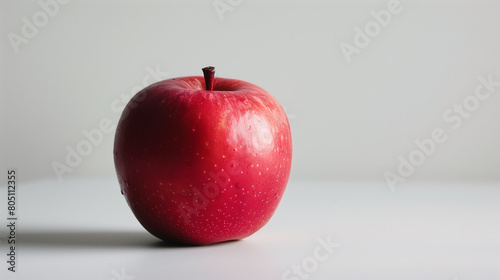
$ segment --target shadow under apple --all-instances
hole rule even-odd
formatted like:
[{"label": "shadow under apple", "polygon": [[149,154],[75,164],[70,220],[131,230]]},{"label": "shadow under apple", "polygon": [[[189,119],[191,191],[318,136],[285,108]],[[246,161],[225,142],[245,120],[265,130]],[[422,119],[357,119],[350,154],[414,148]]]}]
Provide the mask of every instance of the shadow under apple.
[{"label": "shadow under apple", "polygon": [[79,248],[92,249],[115,248],[192,248],[197,246],[192,246],[183,244],[171,243],[160,240],[145,231],[115,230],[33,230],[24,229],[26,230],[19,230],[16,242],[19,247],[44,248]]}]

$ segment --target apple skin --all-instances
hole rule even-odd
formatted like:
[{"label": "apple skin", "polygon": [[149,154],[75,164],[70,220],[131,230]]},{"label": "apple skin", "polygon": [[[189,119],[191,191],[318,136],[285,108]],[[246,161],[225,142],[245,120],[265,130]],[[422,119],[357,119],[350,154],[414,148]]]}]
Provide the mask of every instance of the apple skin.
[{"label": "apple skin", "polygon": [[263,89],[248,82],[232,79],[218,78],[213,81],[213,91],[205,90],[205,82],[201,75],[164,80],[148,86],[133,97],[125,108],[117,127],[114,145],[114,160],[121,191],[134,214],[143,227],[153,235],[168,242],[202,245],[245,238],[257,231],[267,223],[275,211],[286,188],[291,168],[292,147],[290,126],[285,112],[276,99]]}]

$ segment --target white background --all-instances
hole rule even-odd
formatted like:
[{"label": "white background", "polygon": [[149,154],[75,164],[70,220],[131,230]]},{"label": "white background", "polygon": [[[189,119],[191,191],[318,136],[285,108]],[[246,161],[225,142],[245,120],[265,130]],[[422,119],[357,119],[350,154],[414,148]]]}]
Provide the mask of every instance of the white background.
[{"label": "white background", "polygon": [[[500,3],[496,1],[400,1],[401,12],[393,15],[390,22],[348,63],[339,46],[343,42],[354,45],[355,27],[361,28],[374,19],[370,12],[387,9],[388,1],[244,1],[223,14],[221,20],[210,1],[72,1],[60,7],[59,12],[15,53],[7,35],[10,31],[22,36],[23,16],[32,21],[33,14],[42,10],[36,1],[1,1],[2,30],[1,51],[1,168],[18,167],[25,180],[56,176],[51,165],[55,161],[65,164],[66,146],[76,149],[78,143],[85,139],[81,131],[96,129],[101,120],[107,118],[116,124],[120,114],[112,111],[110,104],[140,87],[148,74],[146,68],[157,69],[171,77],[201,74],[201,67],[215,65],[220,77],[243,79],[263,87],[276,97],[289,113],[293,135],[294,153],[292,179],[384,180],[384,171],[397,172],[399,155],[407,157],[416,147],[413,141],[429,137],[434,128],[442,128],[449,138],[414,173],[409,180],[498,181],[500,177],[500,132],[498,128],[500,97],[500,90],[481,103],[457,131],[443,120],[443,113],[473,93],[480,77],[492,74],[494,81],[500,81]],[[74,170],[62,177],[114,177],[112,154],[113,133],[107,133],[102,141]]]},{"label": "white background", "polygon": [[[356,29],[374,22],[372,13],[387,9],[389,1],[230,1],[232,9],[219,16],[212,1],[73,1],[58,5],[58,11],[28,39],[23,35],[24,17],[29,21],[44,11],[38,1],[0,0],[0,170],[16,167],[19,175],[19,275],[7,274],[5,265],[0,266],[0,278],[15,279],[120,279],[121,268],[136,279],[280,279],[291,266],[307,259],[318,244],[316,240],[329,235],[342,246],[311,274],[311,279],[498,279],[500,275],[500,169],[500,86],[489,98],[482,100],[457,129],[443,119],[443,114],[473,95],[481,76],[500,83],[500,1],[400,1],[400,11],[348,60],[339,47],[343,42],[355,46]],[[294,153],[290,183],[279,209],[269,224],[253,236],[243,241],[198,248],[166,248],[141,228],[120,195],[112,158],[113,132],[103,134],[103,140],[59,181],[52,167],[54,162],[66,165],[67,146],[74,150],[85,138],[81,131],[98,129],[101,121],[109,119],[115,127],[120,115],[112,105],[122,105],[139,89],[156,80],[149,72],[156,71],[169,78],[201,74],[201,67],[215,65],[219,77],[242,79],[261,86],[277,98],[288,113],[293,135]],[[397,174],[401,156],[406,159],[417,149],[414,140],[428,138],[437,127],[447,136],[413,173],[391,190],[384,178],[385,171]],[[6,229],[1,218],[0,263],[4,263]],[[8,37],[15,33],[28,41],[14,48]],[[5,209],[5,179],[0,180],[0,206]]]}]

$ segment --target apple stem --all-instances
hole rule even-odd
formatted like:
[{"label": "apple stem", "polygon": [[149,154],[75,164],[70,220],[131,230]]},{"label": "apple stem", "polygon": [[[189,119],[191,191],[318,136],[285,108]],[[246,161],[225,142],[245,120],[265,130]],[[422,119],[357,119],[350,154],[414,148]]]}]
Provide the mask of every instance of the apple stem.
[{"label": "apple stem", "polygon": [[205,83],[206,87],[206,90],[213,91],[213,87],[215,78],[215,67],[211,66],[207,66],[207,67],[202,68],[202,70],[204,74]]}]

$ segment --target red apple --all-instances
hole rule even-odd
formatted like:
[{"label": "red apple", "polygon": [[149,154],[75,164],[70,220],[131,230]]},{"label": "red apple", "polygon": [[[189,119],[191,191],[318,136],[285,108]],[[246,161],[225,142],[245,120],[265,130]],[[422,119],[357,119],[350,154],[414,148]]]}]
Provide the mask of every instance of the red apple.
[{"label": "red apple", "polygon": [[245,81],[221,78],[214,79],[214,67],[207,67],[203,70],[206,77],[194,76],[164,80],[151,85],[137,93],[126,106],[117,127],[114,145],[114,158],[116,170],[122,193],[139,222],[153,235],[166,241],[200,245],[245,238],[258,230],[267,223],[275,211],[281,199],[288,181],[291,167],[292,147],[290,127],[285,112],[276,99],[263,89]]}]

